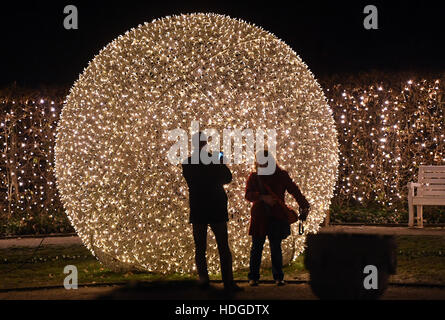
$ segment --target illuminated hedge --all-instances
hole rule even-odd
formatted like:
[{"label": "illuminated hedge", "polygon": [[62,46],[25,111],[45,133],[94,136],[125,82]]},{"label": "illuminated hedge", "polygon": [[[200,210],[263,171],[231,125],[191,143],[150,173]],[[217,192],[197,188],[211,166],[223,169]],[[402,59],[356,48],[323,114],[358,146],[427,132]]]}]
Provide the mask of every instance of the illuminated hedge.
[{"label": "illuminated hedge", "polygon": [[[439,131],[444,122],[444,79],[433,78],[423,79],[410,78],[396,74],[376,74],[370,84],[370,75],[366,74],[362,76],[353,75],[347,82],[343,79],[324,79],[323,86],[333,111],[339,134],[339,147],[341,152],[338,182],[333,200],[334,204],[347,205],[353,199],[364,204],[377,201],[383,204],[393,204],[396,211],[400,205],[405,207],[406,195],[406,183],[416,178],[418,164],[445,164],[444,133]],[[40,215],[53,223],[56,230],[64,232],[59,225],[65,225],[63,216],[55,214],[63,211],[55,186],[55,180],[53,172],[53,147],[56,126],[65,96],[53,90],[44,93],[40,90],[25,91],[15,88],[0,91],[0,154],[0,185],[3,195],[0,199],[0,220],[5,226],[14,216],[21,220],[19,228],[40,231],[44,229],[39,227]],[[381,137],[371,136],[372,128],[381,128],[381,116],[386,100],[391,107],[396,103],[405,106],[400,110],[391,109],[384,111],[392,110],[392,116],[387,118],[387,123],[399,122],[401,134],[394,135],[394,127],[386,131],[388,139],[386,145],[390,146],[399,145],[393,149],[399,151],[401,160],[394,163],[383,155]],[[361,96],[366,97],[368,111],[362,104]],[[389,79],[384,83],[377,80],[385,77]],[[365,122],[371,115],[374,122]],[[30,130],[36,134],[32,138],[29,134]],[[385,180],[398,182],[388,184]]]},{"label": "illuminated hedge", "polygon": [[387,207],[393,207],[395,211],[399,210],[400,204],[404,205],[407,194],[407,182],[416,180],[417,170],[420,165],[445,165],[445,134],[444,130],[445,100],[443,81],[437,80],[415,80],[409,79],[399,83],[395,81],[358,87],[353,84],[332,86],[327,94],[335,115],[338,130],[341,155],[339,177],[334,200],[339,205],[352,199],[362,203],[376,202]]},{"label": "illuminated hedge", "polygon": [[[4,225],[13,222],[18,232],[23,229],[38,232],[45,231],[39,228],[40,221],[46,220],[57,225],[57,231],[62,232],[66,230],[66,218],[57,192],[54,174],[54,147],[56,132],[56,128],[63,100],[62,94],[67,90],[49,90],[45,92],[33,90],[26,90],[14,87],[0,90],[0,158],[0,222]],[[56,231],[53,227],[46,230]]]}]

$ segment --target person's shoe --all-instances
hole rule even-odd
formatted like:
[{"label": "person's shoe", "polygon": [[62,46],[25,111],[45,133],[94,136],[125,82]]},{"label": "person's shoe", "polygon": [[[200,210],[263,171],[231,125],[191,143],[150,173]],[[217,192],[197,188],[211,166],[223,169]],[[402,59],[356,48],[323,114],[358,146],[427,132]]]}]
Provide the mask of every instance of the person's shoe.
[{"label": "person's shoe", "polygon": [[248,286],[255,287],[259,285],[259,282],[256,280],[249,280],[248,284],[250,285]]},{"label": "person's shoe", "polygon": [[284,280],[276,280],[275,283],[277,286],[284,286],[286,284]]}]

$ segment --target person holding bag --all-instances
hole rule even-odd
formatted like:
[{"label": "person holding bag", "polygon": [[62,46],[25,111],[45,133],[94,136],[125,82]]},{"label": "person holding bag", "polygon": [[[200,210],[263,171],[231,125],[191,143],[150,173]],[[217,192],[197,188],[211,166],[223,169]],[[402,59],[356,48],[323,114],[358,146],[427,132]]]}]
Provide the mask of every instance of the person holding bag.
[{"label": "person holding bag", "polygon": [[[272,264],[272,272],[276,285],[281,286],[285,284],[284,279],[281,242],[291,234],[290,225],[300,219],[304,221],[307,217],[310,206],[308,201],[303,195],[297,185],[293,182],[288,173],[277,165],[273,156],[266,150],[257,153],[255,163],[255,172],[251,173],[247,181],[245,197],[248,201],[252,202],[249,235],[252,236],[252,243],[250,259],[250,271],[248,275],[250,286],[257,286],[260,278],[260,270],[262,254],[265,241],[267,236],[269,240]],[[285,205],[284,198],[286,191],[290,193],[298,202],[300,209],[300,214],[299,216],[291,209]],[[270,161],[275,166],[275,170],[273,174],[269,175],[261,175],[259,168],[263,168],[268,167]],[[268,159],[264,164],[259,164],[257,159]]]}]

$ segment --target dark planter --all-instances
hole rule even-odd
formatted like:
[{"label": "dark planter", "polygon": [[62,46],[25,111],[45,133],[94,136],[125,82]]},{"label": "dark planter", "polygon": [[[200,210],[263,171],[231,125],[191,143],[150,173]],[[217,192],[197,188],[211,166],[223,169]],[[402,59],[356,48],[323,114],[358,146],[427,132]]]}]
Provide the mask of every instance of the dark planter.
[{"label": "dark planter", "polygon": [[[321,299],[360,299],[369,300],[378,299],[387,289],[389,276],[396,273],[396,243],[393,236],[371,235],[366,234],[326,233],[310,234],[307,238],[307,247],[305,257],[305,265],[310,273],[310,284],[315,295]],[[378,271],[378,289],[365,289],[364,280],[367,275],[363,271],[368,264],[376,267]]]}]

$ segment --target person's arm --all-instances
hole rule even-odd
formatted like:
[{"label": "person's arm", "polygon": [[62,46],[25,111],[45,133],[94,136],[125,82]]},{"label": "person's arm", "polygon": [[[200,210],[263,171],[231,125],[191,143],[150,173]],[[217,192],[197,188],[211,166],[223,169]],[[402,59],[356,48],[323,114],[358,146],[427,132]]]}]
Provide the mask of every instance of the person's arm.
[{"label": "person's arm", "polygon": [[183,163],[182,166],[183,175],[188,185],[189,186],[190,186],[190,182],[191,178],[190,169],[188,164]]},{"label": "person's arm", "polygon": [[249,177],[247,181],[246,186],[245,199],[251,202],[253,202],[261,200],[261,196],[259,191],[255,182],[256,178],[256,174],[252,173]]},{"label": "person's arm", "polygon": [[292,180],[287,172],[283,170],[283,177],[286,188],[286,189],[294,198],[297,201],[300,208],[306,209],[310,208],[310,204],[301,192],[298,186]]},{"label": "person's arm", "polygon": [[219,167],[220,175],[220,179],[222,184],[227,184],[231,182],[232,180],[232,174],[229,168],[224,164],[218,164],[217,166]]}]

